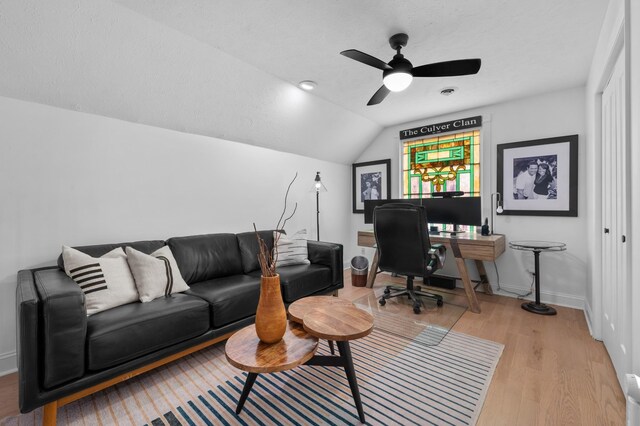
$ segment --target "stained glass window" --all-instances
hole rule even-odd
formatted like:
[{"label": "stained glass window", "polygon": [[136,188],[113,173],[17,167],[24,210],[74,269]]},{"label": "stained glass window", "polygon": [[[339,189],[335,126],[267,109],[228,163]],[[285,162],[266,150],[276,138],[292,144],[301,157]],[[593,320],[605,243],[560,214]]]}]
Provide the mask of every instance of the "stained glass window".
[{"label": "stained glass window", "polygon": [[402,163],[402,198],[427,198],[431,192],[452,191],[464,191],[466,196],[480,196],[480,130],[473,130],[466,132],[438,136],[430,138],[410,141],[403,144]]}]

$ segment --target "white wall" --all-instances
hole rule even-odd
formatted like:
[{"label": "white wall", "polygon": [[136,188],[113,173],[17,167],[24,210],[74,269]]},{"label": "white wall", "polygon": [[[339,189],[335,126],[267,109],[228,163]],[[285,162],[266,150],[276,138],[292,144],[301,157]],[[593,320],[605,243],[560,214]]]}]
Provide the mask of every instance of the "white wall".
[{"label": "white wall", "polygon": [[289,232],[306,227],[315,239],[315,194],[310,192],[316,171],[320,171],[328,192],[321,194],[321,236],[323,240],[346,243],[345,253],[352,252],[348,219],[351,207],[349,166],[214,138],[189,134],[0,97],[0,142],[2,149],[0,160],[0,238],[2,249],[0,260],[0,374],[15,368],[15,291],[17,270],[54,264],[62,244],[79,245],[150,239],[205,233],[250,231],[254,221],[259,229],[269,229],[275,226],[282,210],[286,188],[295,173],[300,173],[290,192],[290,209],[296,201],[299,209],[287,226]]},{"label": "white wall", "polygon": [[[483,216],[488,217],[490,213],[490,193],[496,191],[496,178],[497,144],[573,134],[579,134],[579,176],[578,217],[497,216],[494,220],[495,232],[505,234],[508,241],[523,240],[544,240],[566,242],[567,248],[566,252],[541,255],[541,297],[543,302],[558,304],[582,309],[585,295],[587,250],[585,232],[588,213],[586,208],[587,188],[585,184],[585,107],[584,86],[438,117],[427,118],[387,128],[381,134],[359,158],[359,162],[391,158],[392,198],[399,198],[399,162],[400,148],[399,131],[405,129],[438,122],[478,115],[483,115],[483,125],[481,130],[482,156],[481,172],[482,176]],[[533,255],[528,252],[519,252],[507,248],[505,253],[496,261],[502,288],[524,294],[530,289],[531,277],[525,269],[533,270]],[[371,225],[364,225],[362,214],[352,214],[352,243],[356,253],[360,254],[364,250],[356,245],[356,234],[358,229],[371,229]],[[486,265],[490,280],[495,288],[497,283],[494,268],[490,265]],[[445,273],[458,276],[454,262],[448,262]],[[364,249],[370,260],[373,254],[371,249]],[[469,269],[475,272],[475,266]]]}]

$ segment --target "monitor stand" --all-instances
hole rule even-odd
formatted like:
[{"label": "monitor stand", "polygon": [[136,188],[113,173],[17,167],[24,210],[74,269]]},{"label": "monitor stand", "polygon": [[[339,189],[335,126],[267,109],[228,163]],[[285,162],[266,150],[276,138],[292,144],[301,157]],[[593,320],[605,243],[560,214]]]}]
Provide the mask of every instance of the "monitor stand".
[{"label": "monitor stand", "polygon": [[453,230],[451,231],[443,230],[438,232],[441,234],[447,234],[450,236],[456,236],[458,232],[458,228],[456,224],[453,225]]}]

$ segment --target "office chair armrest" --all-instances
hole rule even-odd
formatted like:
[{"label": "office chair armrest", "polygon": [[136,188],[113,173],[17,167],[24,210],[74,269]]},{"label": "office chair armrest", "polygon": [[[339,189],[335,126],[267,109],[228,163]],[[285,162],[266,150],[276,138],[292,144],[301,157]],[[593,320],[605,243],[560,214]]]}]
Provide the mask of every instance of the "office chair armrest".
[{"label": "office chair armrest", "polygon": [[429,258],[429,262],[427,266],[427,271],[434,271],[443,267],[446,257],[446,247],[441,244],[432,244],[428,252]]}]

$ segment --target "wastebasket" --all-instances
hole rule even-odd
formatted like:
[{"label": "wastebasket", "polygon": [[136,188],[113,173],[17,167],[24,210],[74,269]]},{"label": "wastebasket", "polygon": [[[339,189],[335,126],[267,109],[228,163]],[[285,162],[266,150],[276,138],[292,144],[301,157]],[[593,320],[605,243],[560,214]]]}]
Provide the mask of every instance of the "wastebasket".
[{"label": "wastebasket", "polygon": [[351,280],[352,286],[357,287],[363,287],[366,285],[368,274],[368,259],[363,256],[355,256],[351,261]]}]

